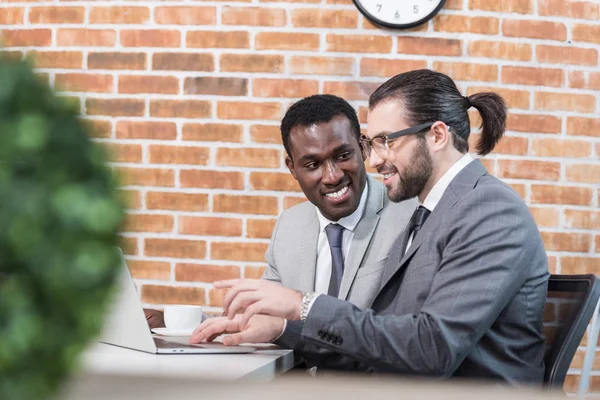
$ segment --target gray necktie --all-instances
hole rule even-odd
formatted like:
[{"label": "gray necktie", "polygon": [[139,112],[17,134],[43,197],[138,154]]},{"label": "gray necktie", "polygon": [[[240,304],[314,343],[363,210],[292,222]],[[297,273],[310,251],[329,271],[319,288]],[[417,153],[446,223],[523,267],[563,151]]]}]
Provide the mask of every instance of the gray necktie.
[{"label": "gray necktie", "polygon": [[344,268],[344,265],[342,249],[342,242],[344,227],[338,224],[330,224],[325,228],[330,248],[332,263],[330,283],[329,284],[328,295],[335,297],[338,297],[342,277]]}]

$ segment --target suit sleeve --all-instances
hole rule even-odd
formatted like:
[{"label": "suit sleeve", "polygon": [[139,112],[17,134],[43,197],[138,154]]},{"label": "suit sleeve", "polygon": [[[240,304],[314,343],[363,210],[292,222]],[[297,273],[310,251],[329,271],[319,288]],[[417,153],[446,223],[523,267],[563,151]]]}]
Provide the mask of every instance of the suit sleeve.
[{"label": "suit sleeve", "polygon": [[274,255],[274,250],[276,243],[279,226],[283,217],[283,213],[277,220],[273,231],[269,245],[265,253],[265,259],[267,263],[267,267],[264,272],[261,278],[267,280],[281,283],[281,277],[279,271],[277,267],[276,262]]},{"label": "suit sleeve", "polygon": [[407,315],[378,315],[372,310],[361,310],[351,304],[329,296],[319,296],[298,334],[302,340],[332,351],[381,372],[394,372],[444,377],[452,375],[473,347],[482,337],[523,284],[533,257],[541,257],[538,246],[523,246],[529,241],[541,240],[540,235],[525,205],[507,188],[499,187],[474,190],[446,215],[448,231],[439,244],[442,251],[442,261],[432,283],[430,293],[419,313]]}]

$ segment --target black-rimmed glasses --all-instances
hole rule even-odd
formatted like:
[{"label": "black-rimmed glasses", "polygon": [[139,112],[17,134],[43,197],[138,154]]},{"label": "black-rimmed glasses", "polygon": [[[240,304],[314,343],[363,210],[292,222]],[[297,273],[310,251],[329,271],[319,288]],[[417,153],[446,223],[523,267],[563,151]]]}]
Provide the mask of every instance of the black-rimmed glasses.
[{"label": "black-rimmed glasses", "polygon": [[363,135],[360,140],[360,144],[365,157],[369,157],[371,153],[371,149],[374,149],[379,157],[386,158],[389,154],[389,142],[394,140],[400,137],[419,133],[431,127],[436,122],[430,122],[421,124],[398,131],[387,135],[377,136],[371,139],[370,139]]}]

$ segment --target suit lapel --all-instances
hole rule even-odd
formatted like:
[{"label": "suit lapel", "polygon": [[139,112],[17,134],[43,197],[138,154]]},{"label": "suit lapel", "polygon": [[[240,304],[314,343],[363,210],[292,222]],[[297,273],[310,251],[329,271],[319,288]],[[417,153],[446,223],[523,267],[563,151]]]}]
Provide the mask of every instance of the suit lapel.
[{"label": "suit lapel", "polygon": [[312,218],[302,227],[302,236],[300,258],[300,264],[296,271],[299,271],[297,285],[299,291],[314,291],[315,287],[315,275],[317,260],[317,252],[318,240],[320,225],[315,211]]},{"label": "suit lapel", "polygon": [[370,177],[368,177],[369,183],[367,201],[362,217],[356,227],[349,251],[344,264],[344,271],[338,297],[347,301],[348,294],[357,272],[364,259],[367,249],[372,239],[380,218],[378,214],[383,207],[383,196],[386,195],[383,187],[372,182]]}]

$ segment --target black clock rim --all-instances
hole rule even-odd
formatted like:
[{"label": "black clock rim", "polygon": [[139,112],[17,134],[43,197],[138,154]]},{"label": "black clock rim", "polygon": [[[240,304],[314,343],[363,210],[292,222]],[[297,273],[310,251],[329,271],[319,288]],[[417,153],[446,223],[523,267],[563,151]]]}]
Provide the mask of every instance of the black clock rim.
[{"label": "black clock rim", "polygon": [[443,7],[446,1],[447,0],[441,0],[440,4],[431,12],[421,19],[417,21],[407,24],[395,24],[386,22],[379,19],[375,17],[366,10],[359,2],[359,0],[353,0],[353,2],[362,14],[372,23],[381,27],[395,29],[407,29],[415,27],[427,21],[437,14]]}]

